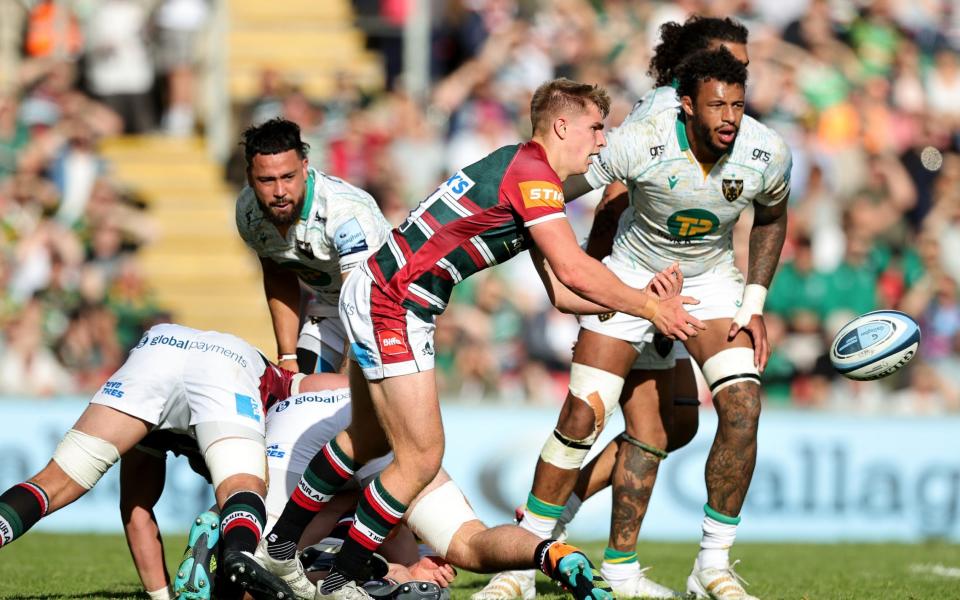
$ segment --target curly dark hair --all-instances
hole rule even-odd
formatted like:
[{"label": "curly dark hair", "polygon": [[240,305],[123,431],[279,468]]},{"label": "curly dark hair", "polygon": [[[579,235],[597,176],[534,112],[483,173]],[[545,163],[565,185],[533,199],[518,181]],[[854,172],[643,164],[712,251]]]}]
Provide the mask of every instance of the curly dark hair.
[{"label": "curly dark hair", "polygon": [[686,57],[695,52],[707,49],[712,41],[716,40],[741,44],[747,44],[748,32],[746,27],[732,18],[723,18],[692,16],[682,24],[673,21],[665,23],[660,27],[661,42],[654,48],[654,55],[650,62],[648,74],[655,78],[657,87],[671,85],[675,77],[675,69]]},{"label": "curly dark hair", "polygon": [[738,84],[745,87],[747,76],[747,67],[735,57],[724,46],[710,50],[701,50],[689,56],[676,67],[676,74],[679,84],[677,91],[678,97],[689,96],[695,100],[698,87],[700,83],[711,79],[729,84]]},{"label": "curly dark hair", "polygon": [[295,122],[278,117],[248,128],[242,134],[242,140],[247,168],[250,168],[254,156],[258,154],[277,154],[295,149],[300,159],[305,159],[310,146],[301,139],[300,128]]}]

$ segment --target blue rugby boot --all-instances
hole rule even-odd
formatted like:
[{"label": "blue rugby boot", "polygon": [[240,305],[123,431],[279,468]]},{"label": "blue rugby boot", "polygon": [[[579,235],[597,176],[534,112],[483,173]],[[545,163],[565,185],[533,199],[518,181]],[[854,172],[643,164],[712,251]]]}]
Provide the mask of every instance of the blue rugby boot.
[{"label": "blue rugby boot", "polygon": [[573,595],[576,600],[613,600],[614,596],[608,583],[595,571],[593,566],[585,554],[575,547],[566,543],[553,540],[549,540],[542,543],[538,549],[539,561],[541,569],[547,576],[559,583]]},{"label": "blue rugby boot", "polygon": [[191,528],[188,537],[188,544],[182,561],[178,567],[174,583],[174,594],[176,598],[186,600],[210,600],[212,596],[217,566],[217,554],[220,537],[220,520],[217,512],[207,511],[198,516]]}]

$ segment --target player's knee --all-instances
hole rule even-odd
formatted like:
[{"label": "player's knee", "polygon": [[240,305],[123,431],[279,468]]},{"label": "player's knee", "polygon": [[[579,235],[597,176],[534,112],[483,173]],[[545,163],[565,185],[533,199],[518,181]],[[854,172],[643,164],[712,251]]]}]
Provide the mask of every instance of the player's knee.
[{"label": "player's knee", "polygon": [[451,480],[441,485],[419,499],[406,516],[407,525],[424,542],[438,552],[441,557],[463,568],[471,569],[464,561],[472,561],[469,541],[475,533],[484,528],[457,485]]},{"label": "player's knee", "polygon": [[226,477],[215,489],[215,493],[218,500],[222,498],[224,499],[240,491],[250,491],[262,496],[266,496],[266,484],[264,480],[256,475],[240,473]]},{"label": "player's knee", "polygon": [[545,462],[563,469],[578,469],[583,463],[587,454],[617,406],[624,383],[623,378],[603,370],[573,362],[571,369],[569,394],[557,428],[547,440],[541,452],[541,459]]},{"label": "player's knee", "polygon": [[443,455],[443,447],[434,447],[421,451],[402,451],[394,448],[394,462],[406,480],[416,484],[422,489],[432,482],[439,472],[441,467]]},{"label": "player's knee", "polygon": [[732,426],[738,429],[755,429],[760,416],[759,372],[754,362],[754,349],[741,347],[722,350],[705,361],[702,371],[713,395],[721,426]]},{"label": "player's knee", "polygon": [[266,478],[266,463],[264,435],[253,429],[234,424],[210,422],[197,424],[195,428],[198,445],[203,455],[211,476],[211,481],[220,498],[221,486],[230,480],[234,486],[237,481],[259,481],[261,487]]},{"label": "player's knee", "polygon": [[116,447],[110,442],[71,428],[65,435],[55,450],[52,459],[70,479],[85,490],[90,490],[99,480],[108,469],[119,460],[120,456]]}]

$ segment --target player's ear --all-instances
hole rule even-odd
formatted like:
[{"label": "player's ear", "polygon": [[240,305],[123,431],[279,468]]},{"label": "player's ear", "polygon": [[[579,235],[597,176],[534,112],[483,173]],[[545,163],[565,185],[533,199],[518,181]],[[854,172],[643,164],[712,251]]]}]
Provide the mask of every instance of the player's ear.
[{"label": "player's ear", "polygon": [[558,138],[565,139],[567,135],[567,121],[564,117],[559,117],[554,120],[553,125],[554,131]]},{"label": "player's ear", "polygon": [[685,114],[689,117],[693,116],[694,112],[693,107],[693,99],[689,96],[681,96],[680,101],[681,107]]},{"label": "player's ear", "polygon": [[308,160],[309,159],[306,158],[302,159],[302,169],[304,178],[307,178],[308,174]]}]

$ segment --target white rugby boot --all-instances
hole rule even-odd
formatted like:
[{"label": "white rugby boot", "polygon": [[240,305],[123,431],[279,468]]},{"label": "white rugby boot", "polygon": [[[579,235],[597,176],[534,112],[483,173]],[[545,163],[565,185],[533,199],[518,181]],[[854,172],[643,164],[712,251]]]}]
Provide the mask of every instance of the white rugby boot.
[{"label": "white rugby boot", "polygon": [[486,586],[479,591],[471,595],[471,600],[511,600],[519,598],[523,600],[534,600],[536,595],[535,578],[536,570],[515,570],[502,572],[495,575]]},{"label": "white rugby boot", "polygon": [[731,565],[725,568],[707,568],[699,569],[696,563],[687,581],[687,592],[699,599],[726,600],[760,600],[745,591],[744,586],[750,584],[734,571],[734,567],[741,561],[737,560]]},{"label": "white rugby boot", "polygon": [[323,594],[321,591],[323,580],[317,582],[316,589],[315,600],[372,600],[372,597],[364,588],[353,581],[349,581],[341,587],[329,594]]},{"label": "white rugby boot", "polygon": [[254,556],[265,568],[285,582],[294,594],[297,600],[314,600],[318,588],[305,575],[303,567],[299,559],[299,551],[293,559],[287,560],[277,560],[269,556],[267,549],[267,538],[262,538],[257,547]]},{"label": "white rugby boot", "polygon": [[648,578],[645,573],[651,568],[647,567],[639,570],[639,574],[618,584],[611,583],[611,588],[615,596],[622,599],[631,598],[672,599],[686,598],[686,594],[681,594]]}]

